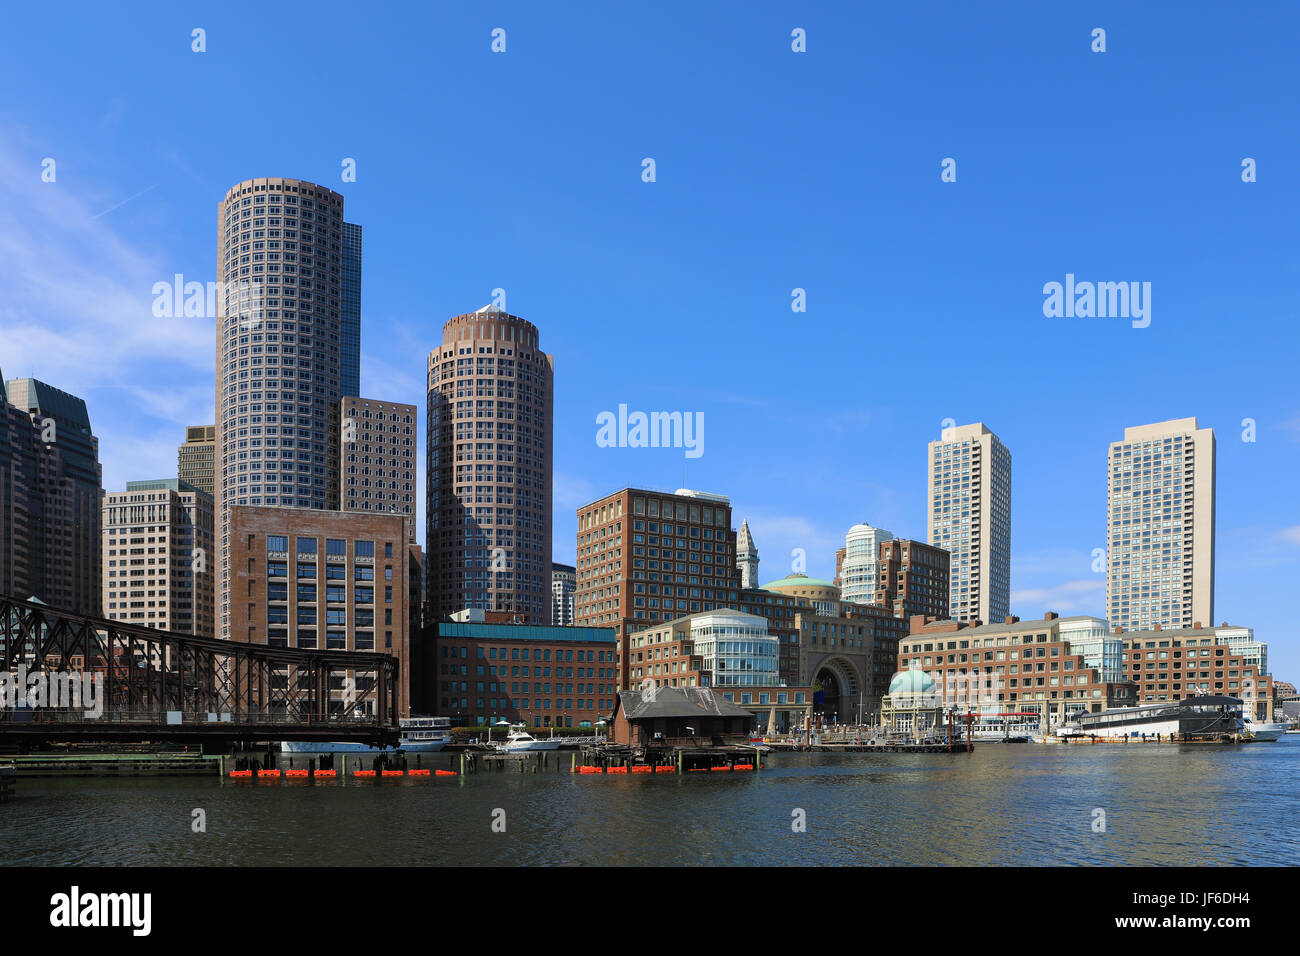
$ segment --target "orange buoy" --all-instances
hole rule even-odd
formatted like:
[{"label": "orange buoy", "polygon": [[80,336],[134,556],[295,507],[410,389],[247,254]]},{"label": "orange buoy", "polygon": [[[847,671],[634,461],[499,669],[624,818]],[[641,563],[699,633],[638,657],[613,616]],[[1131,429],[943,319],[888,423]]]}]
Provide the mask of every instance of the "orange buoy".
[{"label": "orange buoy", "polygon": [[431,771],[427,769],[417,769],[408,771],[410,776],[424,776],[426,777],[431,775]]},{"label": "orange buoy", "polygon": [[458,772],[449,770],[442,770],[440,769],[435,771],[435,776],[456,776]]}]

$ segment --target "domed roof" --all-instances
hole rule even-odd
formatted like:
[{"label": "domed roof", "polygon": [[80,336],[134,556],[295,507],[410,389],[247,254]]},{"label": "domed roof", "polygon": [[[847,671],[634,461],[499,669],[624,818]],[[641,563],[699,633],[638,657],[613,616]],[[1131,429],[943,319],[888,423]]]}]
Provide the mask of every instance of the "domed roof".
[{"label": "domed roof", "polygon": [[832,582],[821,579],[812,578],[804,574],[795,573],[788,575],[784,578],[772,581],[761,586],[763,590],[784,591],[790,588],[823,588],[838,591],[836,585]]},{"label": "domed roof", "polygon": [[905,694],[933,694],[935,687],[934,681],[920,669],[908,669],[897,672],[891,680],[888,691],[888,695]]}]

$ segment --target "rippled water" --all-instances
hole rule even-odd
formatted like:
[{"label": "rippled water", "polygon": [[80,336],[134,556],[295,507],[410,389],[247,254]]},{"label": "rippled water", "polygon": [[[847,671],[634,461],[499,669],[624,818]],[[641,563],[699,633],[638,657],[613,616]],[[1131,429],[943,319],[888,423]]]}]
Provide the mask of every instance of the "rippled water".
[{"label": "rippled water", "polygon": [[[591,864],[743,865],[1084,864],[1278,865],[1300,863],[1300,827],[1293,814],[1300,792],[1300,735],[1272,743],[1234,747],[1153,745],[1099,746],[984,745],[970,755],[804,754],[772,757],[762,773],[615,776],[577,775],[550,772],[484,771],[472,776],[389,782],[251,785],[209,778],[18,781],[16,799],[0,808],[5,863],[65,864],[368,865]],[[206,810],[207,833],[191,832],[191,810]],[[791,832],[796,809],[806,813],[806,833]],[[505,833],[491,830],[496,809],[505,810]],[[1094,808],[1105,811],[1105,832],[1094,832]]]}]

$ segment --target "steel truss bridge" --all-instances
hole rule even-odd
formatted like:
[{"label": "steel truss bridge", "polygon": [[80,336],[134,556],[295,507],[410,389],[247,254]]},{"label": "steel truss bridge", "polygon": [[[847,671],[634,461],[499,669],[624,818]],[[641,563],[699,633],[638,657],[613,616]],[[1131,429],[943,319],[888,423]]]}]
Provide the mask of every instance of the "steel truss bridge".
[{"label": "steel truss bridge", "polygon": [[0,596],[0,744],[27,746],[67,742],[163,742],[228,744],[233,741],[296,740],[396,744],[398,735],[397,688],[399,661],[381,653],[298,649],[192,636],[60,611],[37,601]]}]

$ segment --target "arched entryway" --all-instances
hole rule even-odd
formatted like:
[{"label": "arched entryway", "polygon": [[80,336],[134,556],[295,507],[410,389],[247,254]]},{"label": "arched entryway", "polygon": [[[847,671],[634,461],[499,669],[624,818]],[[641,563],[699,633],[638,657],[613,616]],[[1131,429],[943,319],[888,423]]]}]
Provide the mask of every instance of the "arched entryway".
[{"label": "arched entryway", "polygon": [[815,668],[813,683],[813,712],[822,715],[827,722],[834,720],[840,723],[857,723],[863,721],[860,714],[861,700],[861,684],[857,670],[852,663],[841,658],[829,658]]}]

